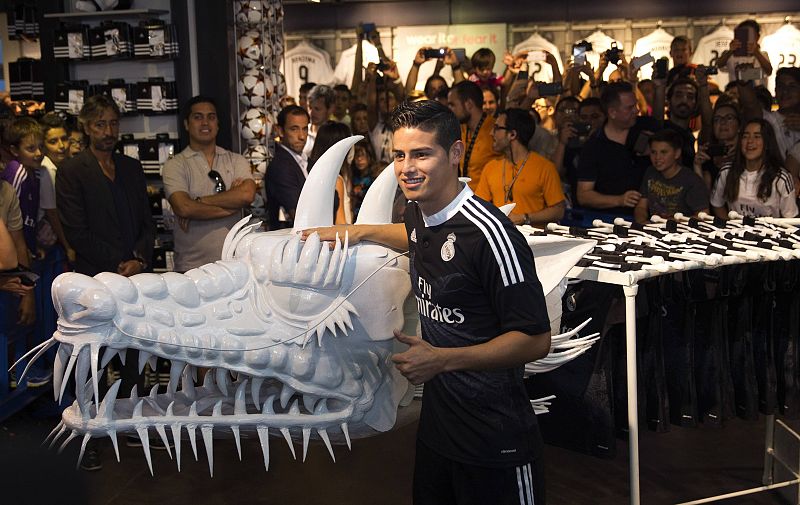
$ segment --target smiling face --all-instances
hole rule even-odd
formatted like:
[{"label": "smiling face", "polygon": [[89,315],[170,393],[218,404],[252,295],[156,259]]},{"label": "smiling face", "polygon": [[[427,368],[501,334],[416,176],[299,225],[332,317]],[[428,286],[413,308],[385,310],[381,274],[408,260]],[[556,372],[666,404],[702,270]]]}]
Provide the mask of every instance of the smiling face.
[{"label": "smiling face", "polygon": [[746,125],[741,138],[741,151],[743,156],[746,161],[756,161],[762,159],[764,155],[764,142],[761,130],[761,125],[757,123],[751,123]]},{"label": "smiling face", "polygon": [[681,156],[681,150],[674,148],[669,142],[653,141],[650,145],[650,157],[652,165],[657,171],[662,173],[671,171],[678,166],[678,161]]},{"label": "smiling face", "polygon": [[673,90],[669,101],[670,115],[682,119],[687,119],[691,117],[695,110],[697,101],[697,93],[695,87],[689,84],[681,84],[676,86]]},{"label": "smiling face", "polygon": [[50,128],[45,135],[43,147],[44,147],[44,154],[58,167],[69,155],[70,140],[69,136],[64,128]]},{"label": "smiling face", "polygon": [[34,135],[27,135],[20,140],[18,145],[11,145],[11,152],[20,164],[25,167],[32,168],[38,168],[41,164],[43,158],[42,141],[41,137]]},{"label": "smiling face", "polygon": [[203,145],[215,144],[219,130],[219,126],[216,109],[213,104],[206,102],[203,102],[192,105],[188,118],[184,121],[184,125],[189,135],[190,143],[194,144]]},{"label": "smiling face", "polygon": [[452,145],[449,150],[445,150],[437,141],[435,133],[413,128],[400,128],[394,132],[393,141],[394,163],[395,174],[401,189],[407,199],[417,201],[422,209],[429,216],[442,209],[456,197],[459,191],[457,171],[464,144],[459,140]]}]

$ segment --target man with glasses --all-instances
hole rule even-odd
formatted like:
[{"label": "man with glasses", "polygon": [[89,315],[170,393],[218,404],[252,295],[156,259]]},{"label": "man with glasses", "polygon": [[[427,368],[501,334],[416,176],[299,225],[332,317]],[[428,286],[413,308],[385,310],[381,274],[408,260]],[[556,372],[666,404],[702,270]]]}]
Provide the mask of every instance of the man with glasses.
[{"label": "man with glasses", "polygon": [[504,153],[501,160],[492,160],[485,165],[481,178],[475,193],[479,197],[499,207],[512,202],[517,204],[508,217],[515,225],[543,225],[549,222],[558,222],[564,216],[565,202],[560,179],[553,163],[535,152],[528,150],[527,143],[533,135],[535,127],[533,120],[527,112],[521,109],[509,109],[499,113],[493,128],[493,151]]},{"label": "man with glasses", "polygon": [[[97,95],[89,98],[82,107],[79,118],[88,139],[88,147],[77,155],[64,161],[59,167],[56,178],[56,203],[61,223],[68,242],[76,251],[75,271],[90,276],[103,272],[112,272],[127,277],[150,270],[155,233],[142,165],[139,161],[114,151],[119,135],[119,108],[112,99],[104,95]],[[126,365],[121,368],[122,390],[130,391],[133,385],[143,388],[138,372],[138,351],[128,350]],[[102,468],[98,452],[98,443],[90,441],[80,467],[85,470],[98,470]],[[106,381],[100,381],[101,398],[108,388]]]},{"label": "man with glasses", "polygon": [[253,201],[256,189],[249,164],[244,157],[216,145],[216,140],[219,128],[215,102],[209,97],[195,96],[185,104],[183,116],[185,128],[189,136],[189,146],[164,164],[162,175],[165,193],[179,224],[174,231],[175,271],[182,272],[219,260],[226,235],[233,225],[243,217],[243,212]]}]

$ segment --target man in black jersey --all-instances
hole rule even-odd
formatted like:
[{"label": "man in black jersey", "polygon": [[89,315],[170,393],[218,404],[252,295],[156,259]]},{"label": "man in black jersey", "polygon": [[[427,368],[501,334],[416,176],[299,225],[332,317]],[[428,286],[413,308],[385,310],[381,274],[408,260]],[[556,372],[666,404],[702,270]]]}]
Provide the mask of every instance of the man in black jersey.
[{"label": "man in black jersey", "polygon": [[[458,180],[458,166],[464,148],[456,115],[435,100],[400,105],[392,114],[394,165],[399,184],[408,201],[404,224],[347,226],[351,243],[367,240],[410,252],[410,273],[422,328],[422,338],[395,332],[396,338],[410,347],[393,358],[397,368],[413,384],[425,383],[417,440],[413,495],[415,504],[544,504],[544,479],[541,435],[523,383],[523,364],[546,356],[550,348],[550,327],[541,285],[536,275],[531,249],[509,219],[496,207],[474,196],[469,188]],[[323,240],[330,240],[342,226],[319,231]]]}]

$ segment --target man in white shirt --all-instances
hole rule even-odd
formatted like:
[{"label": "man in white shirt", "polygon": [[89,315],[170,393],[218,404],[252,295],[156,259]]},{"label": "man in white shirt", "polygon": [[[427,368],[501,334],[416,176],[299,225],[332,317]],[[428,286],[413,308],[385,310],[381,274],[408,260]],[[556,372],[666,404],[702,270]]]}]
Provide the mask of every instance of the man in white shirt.
[{"label": "man in white shirt", "polygon": [[309,91],[308,100],[308,112],[311,124],[308,130],[308,134],[305,146],[303,150],[303,154],[307,159],[312,151],[318,129],[324,123],[331,118],[334,113],[336,106],[336,95],[334,90],[330,87],[326,85],[317,85]]},{"label": "man in white shirt", "polygon": [[304,147],[307,141],[309,125],[309,115],[305,109],[295,105],[290,105],[281,110],[278,115],[276,129],[280,137],[280,142],[276,143],[275,156],[271,161],[266,172],[265,185],[268,217],[270,230],[292,227],[296,208],[303,185],[308,174],[307,169],[308,158],[304,153]]}]

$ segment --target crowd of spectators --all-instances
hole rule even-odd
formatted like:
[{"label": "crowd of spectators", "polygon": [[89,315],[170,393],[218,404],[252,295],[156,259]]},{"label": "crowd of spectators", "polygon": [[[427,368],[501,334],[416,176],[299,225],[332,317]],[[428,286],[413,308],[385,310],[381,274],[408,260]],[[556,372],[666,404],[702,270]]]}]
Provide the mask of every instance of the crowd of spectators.
[{"label": "crowd of spectators", "polygon": [[[502,75],[492,72],[499,58],[488,48],[466,56],[450,48],[419,47],[405,80],[381,46],[379,32],[358,27],[354,78],[349,85],[302,84],[297,97],[284,97],[274,130],[279,140],[261,187],[267,203],[268,229],[291,228],[302,186],[318,158],[334,143],[353,134],[364,135],[340,169],[331,213],[335,224],[354,223],[368,187],[393,160],[392,135],[386,120],[397,104],[409,100],[436,100],[449,107],[460,122],[464,150],[459,173],[478,196],[498,206],[515,204],[509,216],[515,224],[540,226],[589,218],[647,221],[653,216],[694,215],[705,211],[727,220],[730,210],[746,216],[798,217],[797,190],[800,179],[800,67],[772,68],[758,44],[759,26],[751,20],[741,24],[757,35],[746,47],[735,39],[712,68],[691,64],[692,40],[679,36],[673,40],[670,54],[675,65],[640,81],[640,70],[623,56],[614,62],[603,52],[595,69],[584,58],[567,62],[563,77],[553,54],[538,55],[537,61],[552,68],[553,83],[536,82],[529,71],[529,54],[501,54]],[[21,267],[35,271],[56,250],[78,272],[93,275],[106,270],[127,276],[152,270],[154,228],[141,164],[115,151],[119,136],[119,111],[110,97],[89,98],[80,115],[80,128],[49,112],[38,121],[24,116],[2,123],[0,194],[0,264],[4,270]],[[164,166],[165,193],[176,217],[176,269],[182,272],[219,258],[222,241],[229,228],[244,215],[257,190],[244,158],[215,145],[219,127],[214,99],[197,96],[184,105],[183,123],[191,144]],[[33,290],[18,276],[0,276],[0,301],[16,308],[18,325],[30,325],[37,318]],[[378,49],[381,63],[363,66],[362,40],[370,40]],[[421,93],[416,90],[421,65],[432,58],[437,62]],[[716,72],[728,72],[732,81],[722,90],[713,80]],[[775,72],[775,97],[762,83]],[[28,386],[47,382],[47,372],[29,379]],[[447,66],[453,75],[452,85],[440,72]],[[398,196],[395,208],[405,202]]]}]

